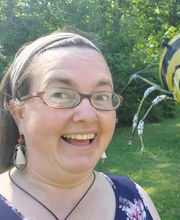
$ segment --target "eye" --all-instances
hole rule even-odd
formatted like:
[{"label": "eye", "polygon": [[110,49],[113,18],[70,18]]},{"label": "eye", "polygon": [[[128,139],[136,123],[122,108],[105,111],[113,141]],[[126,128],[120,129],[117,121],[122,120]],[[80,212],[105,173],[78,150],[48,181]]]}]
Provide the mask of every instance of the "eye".
[{"label": "eye", "polygon": [[99,101],[106,102],[110,100],[110,95],[108,94],[102,93],[104,94],[97,94],[95,98],[96,101]]},{"label": "eye", "polygon": [[55,104],[66,104],[70,102],[76,98],[77,97],[73,97],[77,94],[75,93],[74,92],[74,91],[66,89],[62,89],[54,88],[56,89],[51,89],[46,92],[44,96],[44,100],[46,103],[50,103],[54,105]]},{"label": "eye", "polygon": [[70,98],[69,94],[66,94],[68,93],[57,91],[59,92],[55,92],[51,94],[51,97],[54,98],[65,100]]},{"label": "eye", "polygon": [[53,88],[48,90],[44,93],[43,100],[47,105],[48,105],[55,108],[66,108],[74,106],[80,99],[79,94],[74,90],[66,88]]}]

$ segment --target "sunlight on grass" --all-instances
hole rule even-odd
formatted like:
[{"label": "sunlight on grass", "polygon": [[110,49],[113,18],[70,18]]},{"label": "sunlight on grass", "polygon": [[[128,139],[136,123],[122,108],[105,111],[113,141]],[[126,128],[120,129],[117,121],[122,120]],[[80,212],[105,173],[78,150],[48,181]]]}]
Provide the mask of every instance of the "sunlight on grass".
[{"label": "sunlight on grass", "polygon": [[158,123],[153,123],[150,125],[155,126],[160,126],[160,124]]},{"label": "sunlight on grass", "polygon": [[111,173],[115,173],[120,171],[117,169],[109,169],[110,174]]},{"label": "sunlight on grass", "polygon": [[155,167],[158,168],[166,168],[171,165],[169,164],[159,164]]},{"label": "sunlight on grass", "polygon": [[153,187],[147,187],[149,188],[144,188],[149,195],[151,196],[153,194],[157,193],[157,188]]}]

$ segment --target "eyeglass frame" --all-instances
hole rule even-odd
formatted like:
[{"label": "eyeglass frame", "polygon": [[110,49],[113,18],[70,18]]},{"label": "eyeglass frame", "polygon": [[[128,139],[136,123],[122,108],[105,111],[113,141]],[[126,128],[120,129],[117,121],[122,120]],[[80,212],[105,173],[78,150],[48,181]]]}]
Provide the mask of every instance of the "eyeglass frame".
[{"label": "eyeglass frame", "polygon": [[[92,106],[96,109],[98,110],[105,111],[110,111],[115,110],[120,106],[123,101],[123,97],[119,94],[117,94],[114,92],[108,91],[104,91],[94,92],[91,94],[87,94],[81,93],[78,91],[74,89],[62,87],[54,87],[56,88],[52,88],[46,89],[42,91],[37,92],[33,92],[25,96],[23,96],[18,100],[21,102],[26,101],[32,98],[40,98],[42,102],[46,105],[51,108],[58,109],[69,109],[77,106],[81,103],[82,99],[87,98]],[[58,108],[50,105],[44,101],[44,94],[48,91],[52,89],[59,89],[57,88],[62,89],[75,91],[78,94],[80,98],[78,102],[74,105],[68,107],[64,107]],[[91,101],[91,98],[94,93],[101,93],[104,92],[115,94],[118,98],[119,96],[119,103],[115,108],[109,109],[104,109],[98,108],[93,105]]]}]

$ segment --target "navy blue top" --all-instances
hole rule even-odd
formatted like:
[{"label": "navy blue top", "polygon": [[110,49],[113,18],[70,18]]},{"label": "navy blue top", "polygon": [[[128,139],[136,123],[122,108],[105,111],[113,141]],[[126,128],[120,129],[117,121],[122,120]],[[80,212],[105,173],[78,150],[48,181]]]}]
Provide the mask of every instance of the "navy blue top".
[{"label": "navy blue top", "polygon": [[153,219],[148,209],[139,193],[138,189],[137,189],[135,184],[130,178],[121,176],[118,176],[107,174],[105,175],[111,184],[113,188],[115,194],[116,200],[116,211],[114,220],[153,220]]},{"label": "navy blue top", "polygon": [[[118,176],[107,174],[106,175],[102,173],[107,179],[111,184],[115,194],[116,200],[116,211],[114,220],[153,220],[153,219],[149,211],[139,193],[134,182],[130,179],[127,177]],[[22,214],[7,201],[4,197],[0,195],[0,220],[27,220]]]}]

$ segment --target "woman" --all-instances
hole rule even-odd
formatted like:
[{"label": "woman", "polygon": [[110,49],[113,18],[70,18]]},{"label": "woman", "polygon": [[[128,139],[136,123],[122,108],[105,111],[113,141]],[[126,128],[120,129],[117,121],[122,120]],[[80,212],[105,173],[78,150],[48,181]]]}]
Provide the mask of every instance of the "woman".
[{"label": "woman", "polygon": [[13,160],[15,167],[8,172],[3,173],[0,178],[0,219],[61,219],[83,219],[102,220],[123,219],[160,219],[152,201],[142,189],[128,178],[101,174],[92,170],[107,147],[113,135],[116,116],[115,109],[120,105],[121,97],[114,93],[112,79],[108,66],[101,53],[95,45],[85,38],[75,34],[67,33],[54,33],[36,40],[19,51],[14,61],[1,82],[1,135],[0,162],[2,168],[9,168]]}]

